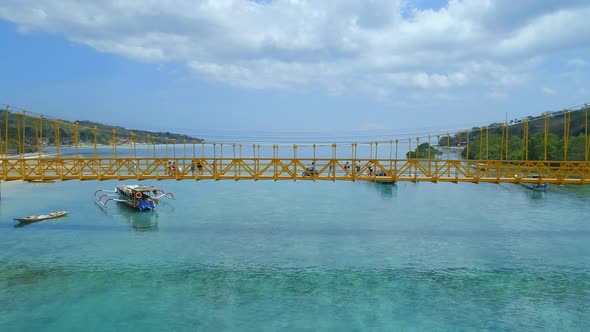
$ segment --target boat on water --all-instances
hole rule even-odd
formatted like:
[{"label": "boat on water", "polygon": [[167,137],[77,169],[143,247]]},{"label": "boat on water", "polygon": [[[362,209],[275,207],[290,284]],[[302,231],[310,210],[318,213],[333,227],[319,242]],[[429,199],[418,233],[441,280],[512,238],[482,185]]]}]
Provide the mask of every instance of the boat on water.
[{"label": "boat on water", "polygon": [[[539,192],[543,192],[547,190],[549,184],[541,182],[537,182],[535,183],[521,183],[521,185],[531,190]],[[537,174],[532,174],[527,177],[530,179],[535,179],[539,180],[541,177]]]},{"label": "boat on water", "polygon": [[395,184],[396,182],[389,177],[385,172],[379,172],[375,174],[375,182],[386,184]]},{"label": "boat on water", "polygon": [[61,217],[67,214],[69,212],[67,211],[55,211],[57,212],[52,212],[48,214],[38,215],[33,215],[20,218],[14,218],[15,221],[17,221],[22,224],[27,224],[36,222],[48,219],[52,219]]},{"label": "boat on water", "polygon": [[140,211],[148,210],[152,212],[159,203],[160,198],[165,197],[171,199],[175,199],[174,195],[152,186],[140,185],[133,185],[121,184],[116,187],[115,190],[104,190],[100,189],[95,192],[94,197],[96,202],[101,206],[106,208],[109,201],[113,201],[120,202]]},{"label": "boat on water", "polygon": [[546,183],[522,183],[521,185],[531,190],[536,191],[546,191],[548,187],[548,184]]}]

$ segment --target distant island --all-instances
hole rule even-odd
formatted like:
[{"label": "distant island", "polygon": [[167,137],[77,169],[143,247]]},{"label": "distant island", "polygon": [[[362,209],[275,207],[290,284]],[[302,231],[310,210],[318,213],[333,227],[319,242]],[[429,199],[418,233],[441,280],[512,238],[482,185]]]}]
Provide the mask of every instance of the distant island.
[{"label": "distant island", "polygon": [[[0,110],[0,140],[2,144],[0,151],[4,151],[5,147],[6,128],[8,128],[8,153],[15,153],[22,152],[26,153],[36,151],[38,144],[45,146],[54,146],[58,136],[60,145],[73,145],[75,141],[75,130],[77,123],[78,139],[78,145],[87,145],[94,144],[96,127],[96,144],[113,144],[113,130],[115,130],[116,138],[116,144],[129,144],[132,140],[139,144],[148,144],[180,143],[203,143],[203,139],[187,135],[168,132],[157,132],[142,130],[129,129],[119,126],[114,126],[86,120],[72,121],[61,120],[56,124],[54,120],[44,118],[41,122],[39,117],[28,115],[24,117],[20,114],[4,110]],[[20,148],[18,142],[22,142],[22,135],[24,135],[24,151],[19,151]],[[56,125],[59,130],[59,136],[56,135]],[[8,114],[8,126],[6,124],[7,112]]]}]

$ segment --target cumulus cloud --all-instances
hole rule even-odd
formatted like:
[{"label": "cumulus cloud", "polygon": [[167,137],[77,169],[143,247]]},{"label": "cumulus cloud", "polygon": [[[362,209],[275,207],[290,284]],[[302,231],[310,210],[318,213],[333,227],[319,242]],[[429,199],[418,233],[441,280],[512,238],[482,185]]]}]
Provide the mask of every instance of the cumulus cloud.
[{"label": "cumulus cloud", "polygon": [[456,85],[460,85],[466,82],[467,78],[465,74],[460,72],[445,74],[430,74],[422,72],[412,73],[401,72],[388,74],[385,76],[392,82],[397,85],[402,85],[400,86],[409,85],[425,89],[434,88],[448,88]]},{"label": "cumulus cloud", "polygon": [[[180,61],[195,74],[237,86],[252,88],[306,89],[320,87],[328,94],[341,94],[350,89],[372,90],[378,98],[386,98],[400,89],[411,88],[437,90],[437,94],[449,98],[451,88],[472,85],[487,87],[492,90],[526,82],[539,62],[539,55],[568,50],[590,42],[590,25],[590,3],[581,0],[561,1],[468,1],[452,0],[441,9],[414,8],[405,0],[345,0],[323,1],[289,0],[258,1],[240,0],[170,0],[81,2],[72,0],[3,0],[0,4],[0,18],[13,22],[24,32],[38,31],[62,34],[71,40],[99,50],[158,65],[171,61]],[[502,95],[495,91],[489,97],[498,98]],[[579,64],[579,59],[571,59],[570,64]]]}]

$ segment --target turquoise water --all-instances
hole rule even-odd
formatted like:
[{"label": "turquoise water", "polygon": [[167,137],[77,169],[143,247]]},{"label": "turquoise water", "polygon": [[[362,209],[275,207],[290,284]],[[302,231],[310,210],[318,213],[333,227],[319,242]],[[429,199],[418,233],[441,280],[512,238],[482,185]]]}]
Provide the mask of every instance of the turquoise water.
[{"label": "turquoise water", "polygon": [[[394,186],[371,183],[321,182],[145,181],[175,194],[178,199],[161,203],[153,213],[139,213],[116,203],[103,210],[91,200],[96,189],[113,189],[117,181],[73,181],[42,184],[2,182],[0,208],[0,331],[50,331],[83,330],[96,331],[232,330],[249,331],[296,330],[455,330],[552,330],[583,331],[590,330],[590,223],[588,219],[590,188],[550,186],[548,193],[534,193],[518,185],[401,183]],[[71,211],[67,217],[16,228],[11,218],[64,209]]]}]

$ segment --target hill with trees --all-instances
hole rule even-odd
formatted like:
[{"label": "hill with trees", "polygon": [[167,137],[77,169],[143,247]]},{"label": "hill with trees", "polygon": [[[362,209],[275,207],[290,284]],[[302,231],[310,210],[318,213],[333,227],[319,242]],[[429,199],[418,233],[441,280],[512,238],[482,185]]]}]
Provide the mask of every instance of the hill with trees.
[{"label": "hill with trees", "polygon": [[[74,145],[77,130],[79,145],[93,145],[96,137],[96,144],[113,144],[113,132],[114,130],[116,144],[124,144],[134,140],[137,144],[148,143],[148,137],[150,144],[161,144],[174,141],[181,143],[185,141],[189,143],[196,142],[200,143],[205,140],[188,135],[166,132],[157,132],[142,130],[137,130],[85,120],[71,122],[71,121],[49,119],[38,116],[33,116],[2,110],[0,114],[0,139],[1,144],[0,151],[5,152],[6,129],[8,133],[8,153],[31,152],[36,151],[38,144],[49,146],[55,145],[58,139],[60,145]],[[24,136],[24,151],[20,151],[22,147],[23,138]]]},{"label": "hill with trees", "polygon": [[[469,130],[448,136],[441,136],[439,140],[439,146],[458,146],[465,147],[461,153],[462,157],[470,159],[497,160],[517,160],[584,161],[590,148],[585,134],[589,131],[588,116],[589,109],[585,106],[576,109],[547,113],[535,117],[531,116],[524,119],[517,119],[511,120],[507,123],[494,123],[486,127],[474,127]],[[545,142],[545,130],[547,130],[547,139]],[[545,159],[545,150],[547,155]]]},{"label": "hill with trees", "polygon": [[444,153],[432,146],[428,143],[422,143],[413,151],[408,151],[410,152],[406,153],[406,157],[410,159],[419,158],[424,158],[435,159]]}]

